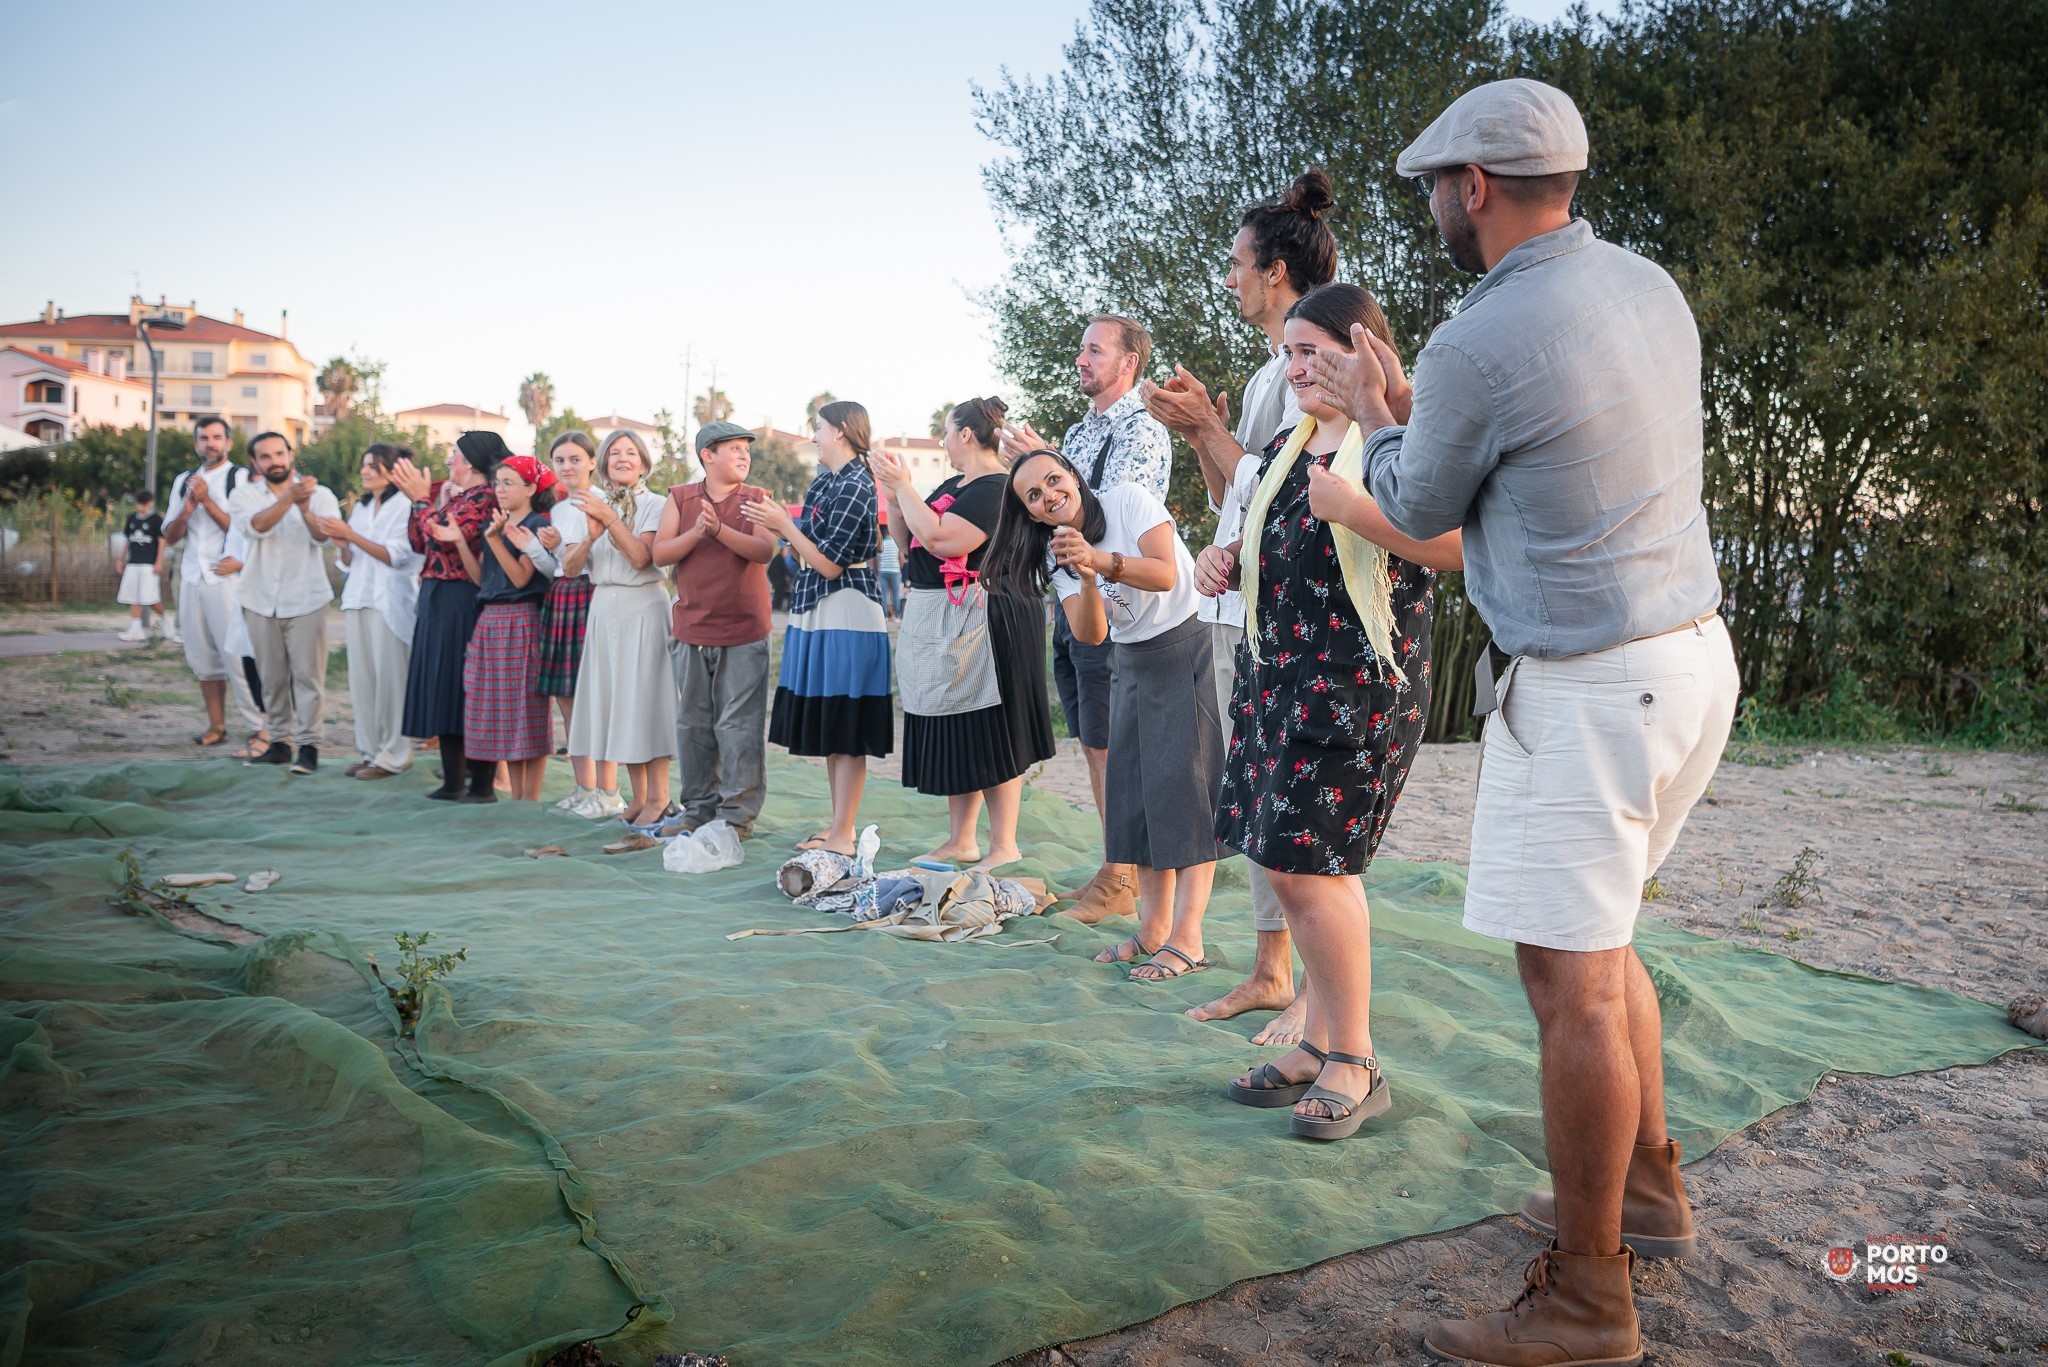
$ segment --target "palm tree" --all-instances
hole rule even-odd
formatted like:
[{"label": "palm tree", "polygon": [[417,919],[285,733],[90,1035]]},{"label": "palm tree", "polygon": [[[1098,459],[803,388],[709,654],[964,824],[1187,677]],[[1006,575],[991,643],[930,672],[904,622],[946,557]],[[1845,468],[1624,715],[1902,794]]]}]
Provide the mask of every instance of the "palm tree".
[{"label": "palm tree", "polygon": [[360,386],[361,378],[355,366],[346,357],[336,356],[329,361],[317,376],[317,384],[329,418],[337,423],[347,417],[349,409]]},{"label": "palm tree", "polygon": [[707,390],[705,394],[697,398],[693,406],[693,415],[699,428],[729,418],[735,408],[724,391],[714,387]]},{"label": "palm tree", "polygon": [[946,424],[954,405],[950,403],[940,404],[931,416],[929,425],[930,435],[934,438],[939,438],[944,435]]},{"label": "palm tree", "polygon": [[836,401],[836,396],[830,390],[819,392],[810,399],[805,410],[805,420],[807,429],[815,426],[819,409],[828,404]]},{"label": "palm tree", "polygon": [[537,432],[546,425],[553,412],[555,395],[551,379],[543,372],[535,372],[520,382],[518,393],[518,403],[529,423]]}]

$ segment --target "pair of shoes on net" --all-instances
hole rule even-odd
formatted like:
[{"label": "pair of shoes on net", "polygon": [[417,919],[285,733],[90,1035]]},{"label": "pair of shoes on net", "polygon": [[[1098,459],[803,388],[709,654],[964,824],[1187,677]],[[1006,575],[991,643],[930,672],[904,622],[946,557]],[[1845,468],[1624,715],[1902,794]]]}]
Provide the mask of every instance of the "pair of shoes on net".
[{"label": "pair of shoes on net", "polygon": [[[1424,1337],[1425,1350],[1440,1360],[1494,1367],[1634,1367],[1645,1355],[1630,1280],[1637,1257],[1682,1257],[1697,1246],[1689,1205],[1678,1169],[1682,1154],[1677,1142],[1634,1148],[1624,1191],[1622,1251],[1610,1257],[1575,1255],[1560,1250],[1554,1240],[1526,1267],[1524,1290],[1507,1310],[1469,1320],[1442,1320]],[[1522,1203],[1523,1218],[1555,1235],[1555,1197],[1549,1193],[1533,1193]]]},{"label": "pair of shoes on net", "polygon": [[596,820],[618,816],[625,810],[624,800],[615,792],[603,792],[593,789],[579,788],[554,804],[556,809],[586,820]]}]

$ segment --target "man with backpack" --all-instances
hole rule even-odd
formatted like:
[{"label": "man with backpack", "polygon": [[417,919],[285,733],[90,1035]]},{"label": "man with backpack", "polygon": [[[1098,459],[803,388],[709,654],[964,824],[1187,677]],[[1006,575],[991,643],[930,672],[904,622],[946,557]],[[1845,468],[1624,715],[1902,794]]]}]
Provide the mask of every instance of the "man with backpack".
[{"label": "man with backpack", "polygon": [[162,533],[165,545],[183,544],[179,596],[184,650],[188,664],[200,686],[208,717],[208,729],[194,740],[200,746],[217,746],[227,739],[226,702],[230,690],[251,740],[264,734],[264,711],[250,692],[238,656],[227,647],[231,623],[240,614],[235,576],[217,574],[214,567],[222,560],[229,526],[228,501],[237,487],[248,481],[248,472],[227,459],[233,437],[225,419],[208,415],[195,424],[194,442],[201,466],[178,476],[172,486]]}]

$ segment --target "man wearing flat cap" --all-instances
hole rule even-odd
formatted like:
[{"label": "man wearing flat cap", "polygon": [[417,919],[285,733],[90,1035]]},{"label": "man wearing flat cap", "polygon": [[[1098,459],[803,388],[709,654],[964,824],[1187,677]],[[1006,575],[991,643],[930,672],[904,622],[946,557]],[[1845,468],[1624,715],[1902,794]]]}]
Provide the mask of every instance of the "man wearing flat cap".
[{"label": "man wearing flat cap", "polygon": [[1630,1278],[1635,1257],[1689,1253],[1695,1237],[1663,1106],[1660,1015],[1654,985],[1630,945],[1641,894],[1712,776],[1728,734],[1738,685],[1702,498],[1702,408],[1698,333],[1681,291],[1658,265],[1599,238],[1569,207],[1589,150],[1584,124],[1568,95],[1538,81],[1488,83],[1461,96],[1400,155],[1396,169],[1419,180],[1453,263],[1482,278],[1419,355],[1411,387],[1390,350],[1359,334],[1355,357],[1327,348],[1317,355],[1318,382],[1366,431],[1365,483],[1394,528],[1420,540],[1463,528],[1467,591],[1494,636],[1478,680],[1485,726],[1465,914],[1468,929],[1511,941],[1540,1031],[1546,1145],[1557,1192],[1531,1194],[1523,1215],[1555,1236],[1509,1311],[1433,1327],[1424,1344],[1439,1359],[1511,1367],[1640,1362],[1642,1349]]}]

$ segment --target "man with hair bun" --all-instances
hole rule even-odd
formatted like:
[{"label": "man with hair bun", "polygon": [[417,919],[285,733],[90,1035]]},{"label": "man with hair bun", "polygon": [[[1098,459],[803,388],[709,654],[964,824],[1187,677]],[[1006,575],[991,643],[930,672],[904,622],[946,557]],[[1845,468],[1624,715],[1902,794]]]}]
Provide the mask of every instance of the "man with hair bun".
[{"label": "man with hair bun", "polygon": [[1525,1199],[1523,1217],[1554,1236],[1508,1310],[1432,1327],[1424,1345],[1438,1359],[1499,1367],[1640,1363],[1644,1352],[1630,1282],[1635,1258],[1684,1256],[1696,1239],[1664,1108],[1661,1019],[1656,989],[1631,944],[1642,893],[1713,774],[1730,729],[1738,682],[1705,509],[1700,348],[1695,323],[1678,285],[1655,263],[1599,239],[1570,206],[1589,149],[1583,119],[1565,92],[1529,79],[1484,84],[1460,97],[1398,158],[1398,172],[1419,178],[1453,264],[1483,277],[1421,351],[1411,387],[1392,352],[1355,329],[1356,352],[1318,351],[1315,386],[1368,433],[1363,458],[1367,488],[1394,529],[1420,539],[1463,527],[1467,591],[1495,638],[1477,679],[1486,722],[1463,923],[1471,930],[1511,942],[1539,1029],[1544,1138],[1556,1190]]},{"label": "man with hair bun", "polygon": [[[1230,249],[1223,287],[1235,296],[1241,317],[1264,333],[1269,358],[1245,385],[1235,431],[1230,427],[1228,395],[1219,389],[1212,403],[1206,386],[1181,365],[1163,386],[1144,381],[1138,388],[1148,412],[1195,449],[1217,524],[1213,545],[1230,547],[1243,537],[1243,511],[1257,485],[1261,453],[1277,434],[1300,423],[1302,415],[1287,377],[1281,337],[1287,313],[1304,294],[1334,279],[1337,261],[1336,239],[1325,221],[1334,203],[1328,176],[1314,165],[1294,180],[1280,198],[1246,207]],[[1298,1045],[1302,1040],[1306,1000],[1295,989],[1292,942],[1280,903],[1263,868],[1248,861],[1257,949],[1250,976],[1221,997],[1186,1011],[1197,1020],[1221,1020],[1257,1010],[1282,1012],[1252,1038],[1257,1045]],[[1227,735],[1238,650],[1244,639],[1245,609],[1241,594],[1232,590],[1200,601],[1199,616],[1210,625],[1216,689]]]}]

